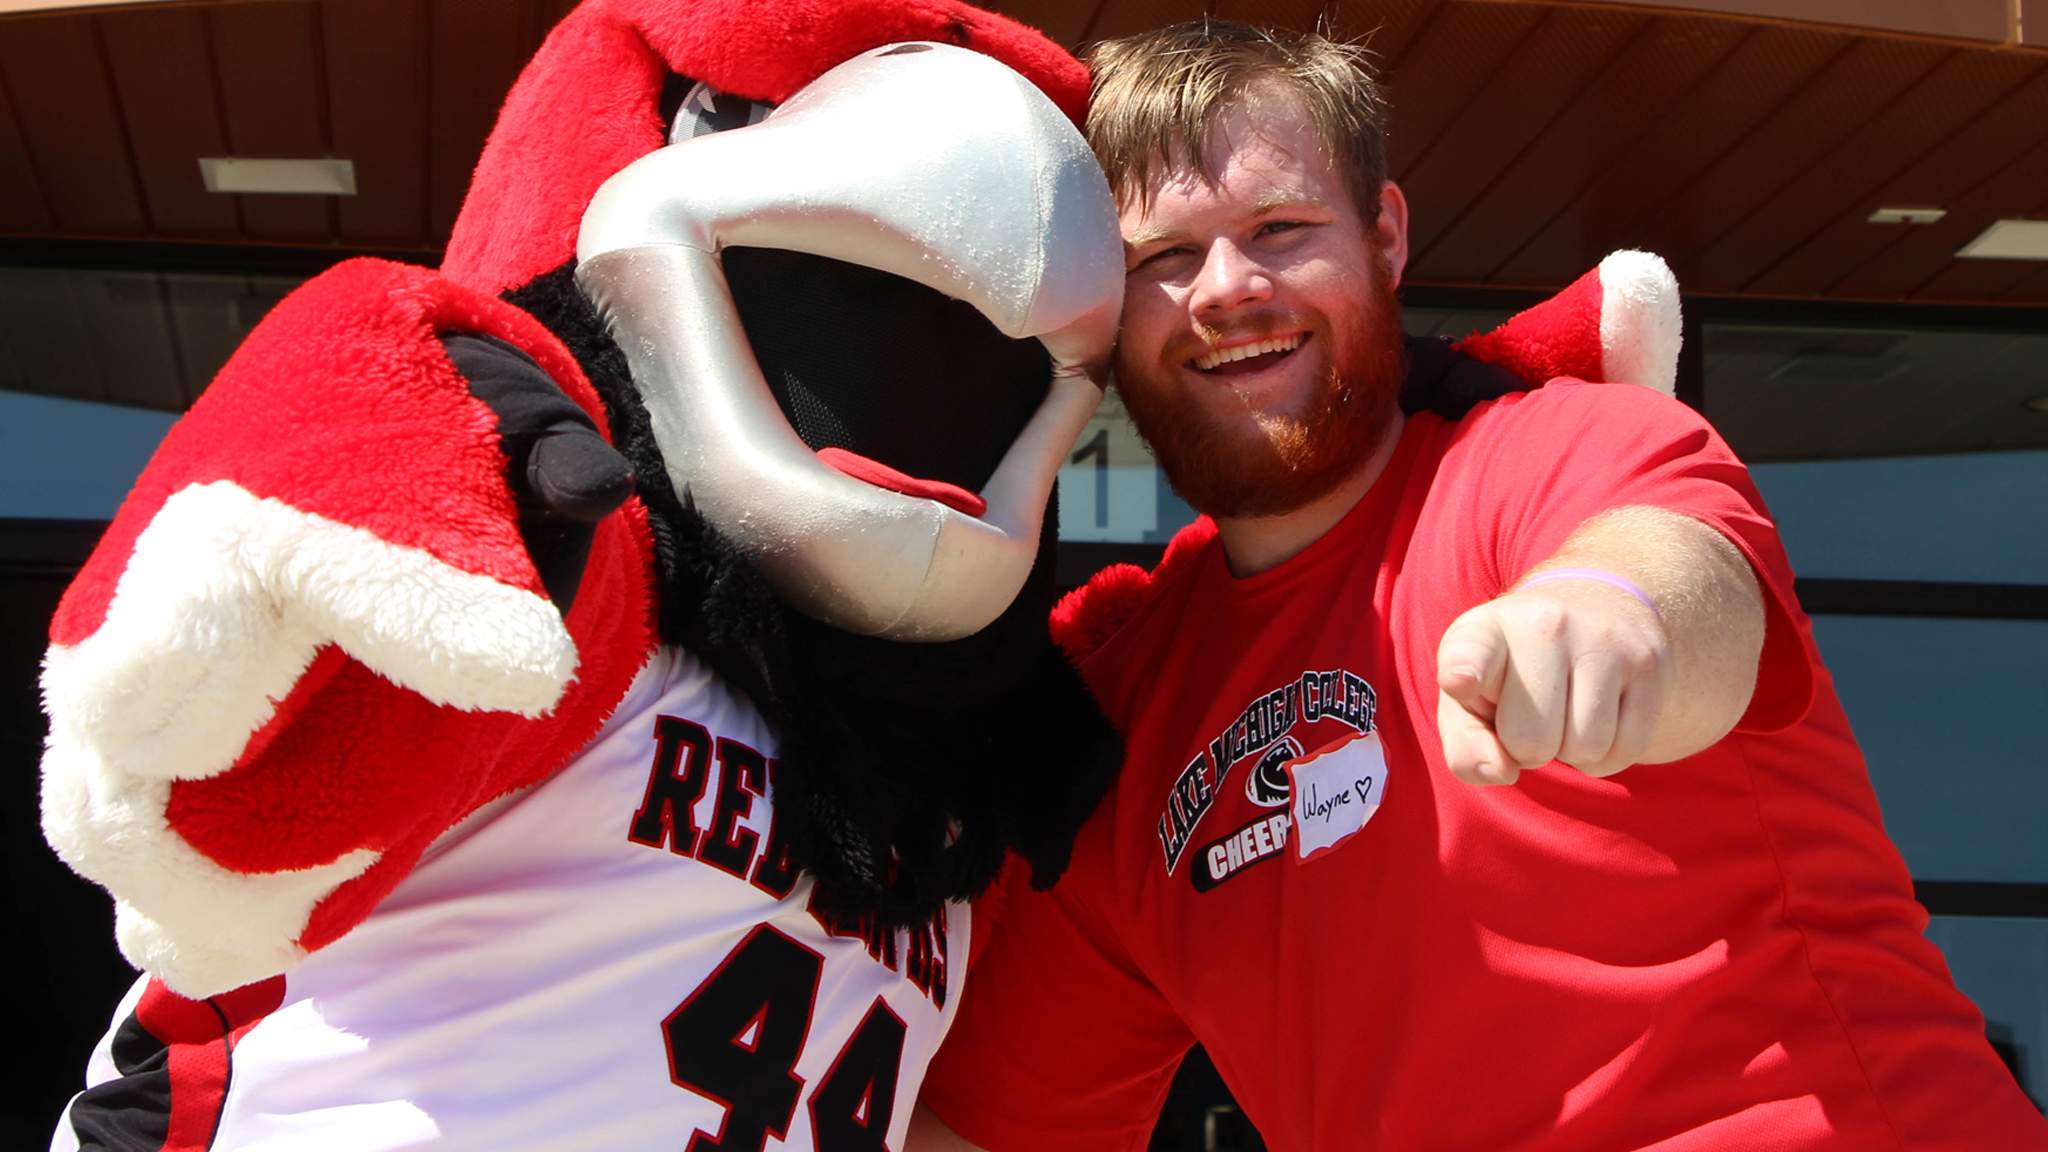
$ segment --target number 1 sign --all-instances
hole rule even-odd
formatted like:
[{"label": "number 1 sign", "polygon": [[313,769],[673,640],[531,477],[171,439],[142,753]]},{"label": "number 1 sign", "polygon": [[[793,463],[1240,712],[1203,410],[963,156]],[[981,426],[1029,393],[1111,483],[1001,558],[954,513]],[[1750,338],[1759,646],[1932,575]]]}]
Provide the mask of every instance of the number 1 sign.
[{"label": "number 1 sign", "polygon": [[1095,542],[1142,542],[1158,528],[1158,470],[1113,391],[1083,432],[1059,474],[1059,527],[1062,540]]}]

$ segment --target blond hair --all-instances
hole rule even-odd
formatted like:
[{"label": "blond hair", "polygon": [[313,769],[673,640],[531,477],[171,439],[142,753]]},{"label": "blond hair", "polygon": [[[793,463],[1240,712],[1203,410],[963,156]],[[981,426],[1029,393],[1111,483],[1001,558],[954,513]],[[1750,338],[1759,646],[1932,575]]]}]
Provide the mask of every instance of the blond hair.
[{"label": "blond hair", "polygon": [[1204,19],[1097,43],[1084,52],[1094,83],[1085,131],[1121,207],[1150,204],[1155,178],[1190,170],[1213,184],[1217,171],[1207,146],[1211,133],[1226,114],[1241,107],[1258,90],[1271,86],[1295,97],[1348,186],[1359,210],[1368,220],[1376,218],[1381,187],[1387,177],[1385,138],[1387,105],[1362,45],[1339,42],[1318,33],[1260,28],[1232,21]]}]

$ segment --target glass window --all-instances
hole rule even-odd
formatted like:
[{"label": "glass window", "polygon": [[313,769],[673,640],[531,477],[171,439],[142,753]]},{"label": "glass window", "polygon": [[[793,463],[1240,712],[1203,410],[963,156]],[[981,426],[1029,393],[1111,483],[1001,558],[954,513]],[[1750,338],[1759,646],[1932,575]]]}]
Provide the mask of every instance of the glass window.
[{"label": "glass window", "polygon": [[[1752,473],[1781,531],[1797,575],[1809,578],[2023,584],[2048,583],[2048,451],[2002,451],[1978,453],[1752,464]],[[2015,415],[2048,425],[2048,416],[2022,412]]]},{"label": "glass window", "polygon": [[303,278],[290,276],[0,266],[0,389],[176,412],[188,406],[259,319]]},{"label": "glass window", "polygon": [[302,279],[288,276],[0,266],[0,518],[109,520],[176,415],[188,407],[255,323]]},{"label": "glass window", "polygon": [[1059,533],[1061,541],[1142,545],[1166,543],[1177,530],[1194,520],[1196,514],[1171,490],[1124,409],[1119,393],[1111,388],[1058,475]]},{"label": "glass window", "polygon": [[[2048,846],[2039,824],[2048,807],[2048,761],[2037,730],[2048,713],[2048,620],[1948,618],[1917,614],[1926,597],[1951,584],[1966,602],[1971,586],[2048,584],[2048,333],[1733,323],[1703,324],[1705,413],[1751,466],[1801,578],[1868,582],[1867,597],[1881,611],[1885,597],[1897,598],[1896,615],[1816,615],[1814,631],[1869,766],[1888,831],[1918,880],[2003,885],[2017,913],[2048,878]],[[2037,1103],[2048,1098],[2048,919],[1943,917],[1931,921],[1928,936],[1943,950],[1958,985],[1985,1013],[1990,1037]]]},{"label": "glass window", "polygon": [[2048,332],[1989,332],[1711,322],[1702,325],[1705,413],[1743,459],[1751,463],[2048,449],[2048,382]]},{"label": "glass window", "polygon": [[109,521],[176,418],[175,413],[11,392],[0,392],[0,518]]},{"label": "glass window", "polygon": [[2042,819],[2048,812],[2048,752],[2044,752],[2040,726],[2048,720],[2048,680],[2039,671],[2048,655],[2048,621],[1822,616],[1815,618],[1815,635],[1868,765],[1889,833],[1918,879],[2038,883],[2048,880],[2048,836],[2042,835]]},{"label": "glass window", "polygon": [[1702,325],[1705,412],[1753,470],[1800,578],[1895,583],[1875,594],[1898,598],[1897,615],[1817,615],[1815,633],[1870,766],[1889,830],[1921,880],[2048,882],[2048,844],[2038,834],[2038,816],[2048,809],[2048,760],[2033,728],[2048,711],[2048,684],[2038,672],[2048,655],[2048,621],[1918,617],[1927,584],[2041,585],[2048,574],[2048,410],[2048,333],[1710,322]]},{"label": "glass window", "polygon": [[1711,322],[1702,325],[1705,412],[1754,471],[1801,577],[2034,584],[2048,578],[2048,333]]}]

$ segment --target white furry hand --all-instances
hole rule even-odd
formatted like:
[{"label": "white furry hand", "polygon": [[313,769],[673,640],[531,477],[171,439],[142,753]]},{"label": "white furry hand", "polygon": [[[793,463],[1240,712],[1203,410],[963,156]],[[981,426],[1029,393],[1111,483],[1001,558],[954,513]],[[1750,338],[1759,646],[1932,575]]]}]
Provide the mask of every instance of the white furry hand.
[{"label": "white furry hand", "polygon": [[423,551],[388,544],[364,530],[306,513],[224,481],[189,488],[171,497],[138,540],[102,626],[82,643],[50,651],[43,683],[54,730],[84,738],[124,774],[173,779],[202,779],[232,767],[249,737],[265,724],[322,647],[331,643],[393,683],[445,705],[537,715],[553,705],[573,673],[577,656],[559,615],[545,598],[455,569]]},{"label": "white furry hand", "polygon": [[216,480],[172,495],[135,542],[100,626],[84,639],[49,650],[42,684],[51,727],[43,762],[43,827],[50,844],[80,873],[117,897],[117,937],[127,957],[188,997],[209,995],[286,970],[301,953],[296,943],[316,903],[371,868],[381,853],[364,848],[304,866],[261,872],[226,867],[188,844],[171,815],[172,784],[227,774],[295,691],[322,648],[337,647],[395,686],[441,704],[535,715],[554,705],[575,670],[576,651],[558,613],[545,597],[454,568],[422,550],[394,545],[366,532]]}]

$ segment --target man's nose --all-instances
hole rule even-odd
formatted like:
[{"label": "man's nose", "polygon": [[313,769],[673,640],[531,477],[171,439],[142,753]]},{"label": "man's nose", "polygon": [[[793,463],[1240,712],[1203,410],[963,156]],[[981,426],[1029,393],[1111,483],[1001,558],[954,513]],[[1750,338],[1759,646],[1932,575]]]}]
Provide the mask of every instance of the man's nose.
[{"label": "man's nose", "polygon": [[1209,248],[1196,278],[1189,302],[1190,309],[1197,317],[1220,314],[1248,305],[1259,303],[1271,298],[1273,286],[1268,270],[1228,239],[1218,239]]}]

